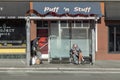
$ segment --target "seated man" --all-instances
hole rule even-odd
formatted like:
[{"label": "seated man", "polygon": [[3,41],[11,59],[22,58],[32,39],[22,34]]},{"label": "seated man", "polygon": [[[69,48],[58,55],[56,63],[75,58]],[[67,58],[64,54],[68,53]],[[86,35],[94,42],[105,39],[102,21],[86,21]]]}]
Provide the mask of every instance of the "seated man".
[{"label": "seated man", "polygon": [[74,64],[78,64],[81,63],[82,59],[83,60],[82,52],[79,48],[77,44],[73,44],[73,46],[71,50],[70,51],[70,56],[73,58]]}]

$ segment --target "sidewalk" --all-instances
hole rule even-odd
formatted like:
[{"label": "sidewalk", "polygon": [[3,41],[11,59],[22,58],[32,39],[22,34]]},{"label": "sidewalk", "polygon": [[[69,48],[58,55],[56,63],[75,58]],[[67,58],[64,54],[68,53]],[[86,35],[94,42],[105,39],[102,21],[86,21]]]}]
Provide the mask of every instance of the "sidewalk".
[{"label": "sidewalk", "polygon": [[89,64],[85,64],[75,65],[71,63],[63,64],[59,64],[55,63],[57,64],[49,63],[47,61],[43,61],[43,64],[37,65],[35,65],[27,66],[26,61],[25,59],[0,59],[0,68],[42,68],[40,69],[45,68],[67,68],[65,69],[70,68],[77,68],[75,69],[80,68],[120,68],[120,60],[115,60],[117,61],[112,60],[106,61],[108,60],[96,61],[93,65]]}]

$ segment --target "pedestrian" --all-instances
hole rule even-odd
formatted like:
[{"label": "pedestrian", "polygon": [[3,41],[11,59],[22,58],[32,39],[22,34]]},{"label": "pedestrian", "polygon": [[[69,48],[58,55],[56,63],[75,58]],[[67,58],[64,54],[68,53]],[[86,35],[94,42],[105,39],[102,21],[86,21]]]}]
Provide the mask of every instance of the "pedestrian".
[{"label": "pedestrian", "polygon": [[42,53],[41,55],[39,44],[36,49],[36,55],[38,58],[41,65],[42,62]]},{"label": "pedestrian", "polygon": [[38,47],[39,37],[35,38],[32,42],[32,47],[33,51],[36,51],[37,45]]}]

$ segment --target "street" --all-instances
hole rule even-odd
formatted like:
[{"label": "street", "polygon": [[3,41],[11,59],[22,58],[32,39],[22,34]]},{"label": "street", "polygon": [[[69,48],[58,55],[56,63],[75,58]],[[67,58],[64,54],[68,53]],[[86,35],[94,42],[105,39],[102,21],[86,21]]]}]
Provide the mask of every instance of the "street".
[{"label": "street", "polygon": [[36,72],[32,72],[26,71],[28,72],[20,71],[22,72],[18,71],[19,72],[15,71],[8,71],[2,72],[1,70],[0,75],[0,80],[120,80],[120,73],[114,72],[116,73],[108,72],[104,73],[100,72],[94,72],[96,73],[91,72],[87,73],[88,72],[81,73],[75,72],[71,73],[73,72],[68,73],[70,72],[63,72],[65,71],[61,72],[57,72],[53,71],[55,72],[49,72],[48,70],[48,74],[46,70],[46,72],[39,72],[41,71]]},{"label": "street", "polygon": [[45,63],[41,65],[35,65],[28,67],[26,66],[24,61],[22,60],[17,60],[9,59],[7,60],[0,60],[0,80],[120,80],[120,61],[95,61],[97,62],[93,65],[85,64],[86,65],[81,65],[65,64],[51,64]]}]

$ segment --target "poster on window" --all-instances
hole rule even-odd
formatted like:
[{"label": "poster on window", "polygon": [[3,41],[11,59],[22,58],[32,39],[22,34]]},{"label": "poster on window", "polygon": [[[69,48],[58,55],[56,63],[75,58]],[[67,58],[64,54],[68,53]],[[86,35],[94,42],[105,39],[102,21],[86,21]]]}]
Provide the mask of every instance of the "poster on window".
[{"label": "poster on window", "polygon": [[9,44],[16,45],[25,43],[26,39],[26,34],[25,25],[25,21],[23,20],[0,20],[0,43],[4,45],[7,44]]}]

